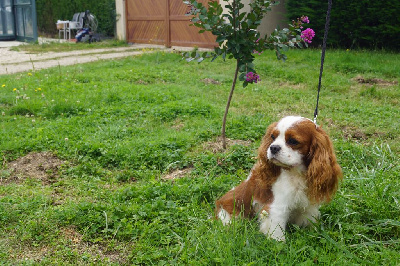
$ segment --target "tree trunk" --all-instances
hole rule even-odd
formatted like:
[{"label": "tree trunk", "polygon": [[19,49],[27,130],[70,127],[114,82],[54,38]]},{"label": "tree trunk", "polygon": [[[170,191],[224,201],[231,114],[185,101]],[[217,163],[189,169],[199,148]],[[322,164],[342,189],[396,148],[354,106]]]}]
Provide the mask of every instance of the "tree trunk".
[{"label": "tree trunk", "polygon": [[231,89],[227,103],[224,116],[223,118],[222,127],[222,133],[221,135],[222,139],[223,149],[226,149],[226,136],[225,132],[227,115],[229,110],[230,104],[232,98],[236,83],[239,69],[239,59],[237,59],[237,63],[235,73],[234,79],[233,80]]}]

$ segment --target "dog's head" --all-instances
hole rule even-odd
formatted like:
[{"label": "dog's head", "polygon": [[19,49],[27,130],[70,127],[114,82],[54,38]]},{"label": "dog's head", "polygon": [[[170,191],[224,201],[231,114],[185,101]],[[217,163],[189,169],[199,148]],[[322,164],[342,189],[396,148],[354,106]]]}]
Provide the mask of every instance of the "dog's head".
[{"label": "dog's head", "polygon": [[337,162],[332,143],[328,136],[322,128],[317,126],[310,120],[302,117],[294,116],[288,116],[269,126],[259,151],[259,159],[264,161],[268,164],[274,165],[286,170],[297,170],[304,173],[307,183],[309,196],[314,202],[329,201],[337,188],[338,182],[341,177],[341,169]]}]

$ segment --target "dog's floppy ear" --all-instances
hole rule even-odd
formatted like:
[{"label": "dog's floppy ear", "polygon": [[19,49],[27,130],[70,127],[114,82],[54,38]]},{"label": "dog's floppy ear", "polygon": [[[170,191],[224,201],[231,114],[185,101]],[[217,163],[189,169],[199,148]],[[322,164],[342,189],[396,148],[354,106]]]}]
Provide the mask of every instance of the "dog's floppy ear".
[{"label": "dog's floppy ear", "polygon": [[272,184],[277,178],[281,170],[280,167],[270,162],[267,158],[267,151],[273,140],[271,137],[271,135],[277,124],[276,122],[267,127],[266,133],[263,137],[262,142],[258,150],[258,160],[256,166],[253,170],[253,174],[263,179],[265,184]]},{"label": "dog's floppy ear", "polygon": [[342,172],[340,167],[337,162],[332,143],[328,136],[322,128],[318,127],[311,144],[307,160],[309,162],[307,174],[308,192],[312,200],[316,203],[324,202],[329,202],[337,189],[339,181],[342,177]]},{"label": "dog's floppy ear", "polygon": [[273,123],[267,128],[266,133],[263,137],[262,142],[258,150],[258,159],[262,160],[265,164],[267,161],[267,151],[269,147],[273,141],[271,137],[271,135],[273,131],[277,124],[277,122],[276,122],[274,123]]}]

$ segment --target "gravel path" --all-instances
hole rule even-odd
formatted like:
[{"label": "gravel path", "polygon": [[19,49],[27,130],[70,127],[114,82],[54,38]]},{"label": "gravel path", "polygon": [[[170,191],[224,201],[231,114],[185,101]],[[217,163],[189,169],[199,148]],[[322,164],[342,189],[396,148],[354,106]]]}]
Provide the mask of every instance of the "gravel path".
[{"label": "gravel path", "polygon": [[68,52],[51,52],[40,54],[31,54],[21,51],[11,51],[9,47],[4,47],[0,46],[0,75],[22,72],[47,68],[58,66],[58,65],[63,66],[86,63],[104,59],[113,59],[120,58],[142,54],[145,49],[160,49],[171,52],[172,48],[164,48],[166,46],[141,44],[135,44],[128,47],[102,49],[80,50]]}]

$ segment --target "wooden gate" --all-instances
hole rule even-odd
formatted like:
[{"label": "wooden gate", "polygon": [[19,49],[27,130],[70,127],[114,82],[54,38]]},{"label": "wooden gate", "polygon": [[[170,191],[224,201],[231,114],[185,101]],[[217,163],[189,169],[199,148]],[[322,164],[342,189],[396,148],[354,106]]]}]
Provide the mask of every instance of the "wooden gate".
[{"label": "wooden gate", "polygon": [[[127,42],[140,43],[161,44],[168,47],[175,46],[186,46],[191,47],[195,46],[207,48],[212,48],[217,45],[215,41],[215,37],[209,32],[198,34],[199,28],[190,25],[190,16],[184,15],[188,10],[187,5],[181,0],[126,0],[126,18]],[[204,5],[208,0],[200,0]]]}]

